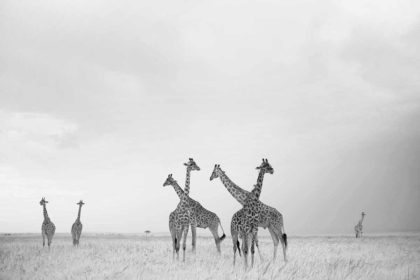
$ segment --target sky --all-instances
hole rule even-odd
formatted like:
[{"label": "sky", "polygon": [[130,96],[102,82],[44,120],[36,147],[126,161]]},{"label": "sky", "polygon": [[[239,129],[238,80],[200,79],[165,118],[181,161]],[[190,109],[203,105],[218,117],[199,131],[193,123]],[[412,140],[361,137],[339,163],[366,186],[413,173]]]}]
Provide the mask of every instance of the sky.
[{"label": "sky", "polygon": [[0,232],[40,232],[43,216],[39,201],[46,196],[48,213],[58,232],[68,232],[77,215],[77,201],[85,200],[81,219],[86,232],[138,233],[145,231],[168,232],[168,216],[180,200],[172,188],[162,186],[169,173],[183,186],[186,172],[184,164],[192,156],[202,170],[191,173],[191,196],[220,217],[223,227],[228,234],[231,216],[242,207],[227,191],[219,180],[208,181],[215,163],[219,164],[229,177],[242,188],[251,190],[256,181],[261,158],[267,158],[274,169],[274,174],[265,176],[261,200],[283,213],[286,231],[289,235],[310,234],[351,234],[363,210],[367,213],[364,223],[365,233],[420,231],[420,18],[420,2],[395,0],[307,1],[186,1],[86,1],[82,0],[20,1],[4,0],[0,5]]}]

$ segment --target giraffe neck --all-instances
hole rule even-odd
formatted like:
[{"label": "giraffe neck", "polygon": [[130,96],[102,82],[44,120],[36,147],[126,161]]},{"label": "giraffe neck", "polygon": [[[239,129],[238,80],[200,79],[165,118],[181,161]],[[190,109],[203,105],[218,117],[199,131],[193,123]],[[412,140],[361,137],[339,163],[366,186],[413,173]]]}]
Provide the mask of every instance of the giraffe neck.
[{"label": "giraffe neck", "polygon": [[77,219],[77,221],[80,221],[81,211],[82,206],[80,203],[79,207]]},{"label": "giraffe neck", "polygon": [[186,195],[189,195],[190,187],[190,177],[191,169],[187,167],[186,176],[185,186],[184,191]]},{"label": "giraffe neck", "polygon": [[249,196],[249,192],[241,188],[231,181],[229,177],[221,170],[219,170],[219,174],[218,174],[221,181],[225,187],[230,193],[240,204],[244,205],[247,197]]},{"label": "giraffe neck", "polygon": [[362,216],[359,222],[359,225],[362,225],[364,218],[364,216]]},{"label": "giraffe neck", "polygon": [[47,211],[45,204],[43,204],[43,211],[44,221],[49,221],[49,219]]},{"label": "giraffe neck", "polygon": [[175,180],[172,184],[173,187],[175,191],[179,197],[181,201],[183,201],[187,199],[188,197],[182,189]]},{"label": "giraffe neck", "polygon": [[265,172],[261,168],[257,179],[257,183],[252,191],[252,193],[257,197],[255,198],[259,199],[261,192],[264,178]]}]

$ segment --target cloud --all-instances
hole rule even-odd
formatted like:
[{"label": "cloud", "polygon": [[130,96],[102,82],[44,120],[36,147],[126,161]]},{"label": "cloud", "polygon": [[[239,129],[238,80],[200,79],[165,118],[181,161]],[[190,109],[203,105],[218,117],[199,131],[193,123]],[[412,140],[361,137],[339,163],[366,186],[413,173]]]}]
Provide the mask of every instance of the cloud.
[{"label": "cloud", "polygon": [[347,45],[343,51],[343,57],[351,63],[356,63],[361,77],[375,86],[383,90],[385,94],[391,95],[397,99],[401,99],[405,101],[411,101],[418,98],[418,93],[420,89],[420,81],[418,75],[420,71],[420,54],[418,50],[420,43],[418,32],[420,29],[420,21],[412,26],[402,34],[394,34],[391,32],[383,32],[383,28],[373,28],[369,26],[361,25],[355,28],[352,32]]},{"label": "cloud", "polygon": [[[407,167],[418,163],[418,149],[412,148],[419,140],[419,96],[419,41],[418,3],[414,1],[329,1],[321,3],[310,1],[206,1],[177,2],[169,1],[128,1],[123,4],[111,1],[76,1],[6,1],[0,23],[0,72],[0,145],[1,183],[9,187],[7,194],[17,198],[8,204],[12,207],[20,197],[51,195],[60,203],[83,190],[84,199],[92,201],[92,220],[106,222],[134,212],[144,213],[157,204],[163,205],[150,220],[165,229],[168,209],[177,203],[174,192],[161,190],[162,181],[171,171],[181,180],[186,171],[180,163],[188,156],[195,156],[204,172],[193,178],[199,187],[194,193],[212,209],[219,210],[223,221],[227,221],[235,207],[222,188],[210,187],[206,172],[216,161],[226,167],[232,177],[247,188],[255,182],[254,169],[260,157],[268,157],[276,169],[275,182],[282,186],[276,189],[269,180],[262,196],[291,217],[290,229],[298,231],[311,224],[302,219],[302,204],[318,209],[307,214],[307,220],[311,221],[331,210],[322,207],[334,199],[335,207],[344,210],[337,215],[337,231],[346,226],[342,217],[353,217],[351,206],[354,202],[376,203],[378,211],[383,211],[384,205],[375,201],[375,195],[365,196],[351,189],[353,183],[364,188],[364,181],[357,176],[362,171],[373,195],[382,183],[407,179],[407,187],[418,178]],[[390,165],[396,170],[382,181],[377,180]],[[135,230],[135,224],[120,221],[126,231]],[[395,193],[388,184],[386,199]],[[327,230],[328,223],[319,225],[319,231]],[[108,208],[108,201],[123,207]],[[317,195],[327,192],[321,203]],[[144,215],[138,216],[145,223],[150,222]],[[397,160],[384,160],[397,154]],[[408,198],[405,193],[398,203]],[[419,200],[411,199],[410,206]]]},{"label": "cloud", "polygon": [[81,197],[84,192],[80,190],[70,190],[58,185],[56,181],[52,180],[24,176],[15,168],[9,165],[2,164],[0,167],[0,183],[3,187],[0,197],[5,200],[11,201],[12,200],[19,200],[23,199],[25,201],[32,200],[43,194],[46,194],[50,196],[69,197]]},{"label": "cloud", "polygon": [[67,147],[76,147],[77,143],[74,138],[78,130],[78,125],[72,122],[56,118],[48,114],[42,113],[12,112],[0,111],[0,154],[4,161],[12,161],[24,157],[35,157],[37,158],[50,155],[59,149]]}]

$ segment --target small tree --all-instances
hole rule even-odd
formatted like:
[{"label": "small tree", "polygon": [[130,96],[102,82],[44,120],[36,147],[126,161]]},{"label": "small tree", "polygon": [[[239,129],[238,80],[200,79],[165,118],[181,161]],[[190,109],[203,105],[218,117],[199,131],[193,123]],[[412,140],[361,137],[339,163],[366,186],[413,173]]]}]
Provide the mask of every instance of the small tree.
[{"label": "small tree", "polygon": [[146,236],[149,236],[151,232],[152,231],[146,230],[145,232]]}]

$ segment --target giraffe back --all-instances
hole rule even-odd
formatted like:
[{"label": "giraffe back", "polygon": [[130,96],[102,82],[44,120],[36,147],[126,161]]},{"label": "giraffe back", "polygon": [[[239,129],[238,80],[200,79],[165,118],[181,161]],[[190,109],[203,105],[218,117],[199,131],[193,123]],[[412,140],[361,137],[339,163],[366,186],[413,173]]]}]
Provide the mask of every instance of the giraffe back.
[{"label": "giraffe back", "polygon": [[231,233],[233,237],[236,233],[241,238],[243,238],[245,234],[247,234],[251,233],[256,234],[258,227],[255,222],[250,217],[247,212],[248,211],[246,208],[242,208],[233,215],[231,222]]},{"label": "giraffe back", "polygon": [[281,213],[278,210],[263,203],[261,203],[261,208],[259,216],[259,226],[265,228],[272,226],[277,227],[275,228],[283,227],[283,217]]},{"label": "giraffe back", "polygon": [[190,225],[191,221],[191,216],[188,204],[186,205],[183,201],[179,201],[177,208],[174,211],[170,213],[169,220],[169,224],[170,230],[174,229],[179,230]]},{"label": "giraffe back", "polygon": [[46,221],[45,219],[41,227],[42,235],[47,236],[48,239],[52,239],[55,233],[55,228],[56,230],[54,223],[52,223],[48,218]]},{"label": "giraffe back", "polygon": [[82,231],[83,226],[80,220],[76,220],[73,224],[71,230],[73,240],[79,241]]},{"label": "giraffe back", "polygon": [[198,202],[193,199],[190,199],[190,204],[191,212],[195,217],[196,226],[200,228],[205,228],[210,227],[219,223],[219,219],[217,215],[214,213],[206,209]]}]

